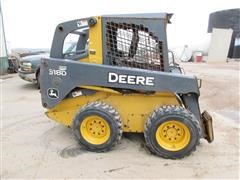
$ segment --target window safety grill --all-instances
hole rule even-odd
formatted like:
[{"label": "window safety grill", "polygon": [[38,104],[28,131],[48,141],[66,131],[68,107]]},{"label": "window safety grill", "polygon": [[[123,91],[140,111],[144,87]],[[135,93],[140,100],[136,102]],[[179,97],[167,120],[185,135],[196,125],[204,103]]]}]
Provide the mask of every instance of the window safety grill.
[{"label": "window safety grill", "polygon": [[149,69],[159,71],[164,71],[163,54],[163,43],[151,32],[149,32],[148,28],[141,25],[121,23],[107,22],[106,26],[107,52],[107,58],[108,62],[112,65],[130,67],[138,68],[143,69]]}]

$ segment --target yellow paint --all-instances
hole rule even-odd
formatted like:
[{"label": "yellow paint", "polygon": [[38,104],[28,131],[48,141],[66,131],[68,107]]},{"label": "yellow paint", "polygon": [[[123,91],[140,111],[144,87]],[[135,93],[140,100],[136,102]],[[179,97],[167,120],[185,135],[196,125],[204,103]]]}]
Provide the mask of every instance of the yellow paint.
[{"label": "yellow paint", "polygon": [[82,122],[80,126],[80,131],[83,138],[89,143],[96,145],[104,144],[109,138],[111,133],[110,128],[110,127],[105,119],[102,118],[94,115],[95,116],[89,116],[85,118]]},{"label": "yellow paint", "polygon": [[83,62],[84,62],[88,63],[89,61],[89,56],[82,58],[78,61]]},{"label": "yellow paint", "polygon": [[68,98],[62,101],[53,108],[48,110],[47,114],[49,118],[58,121],[58,122],[67,126],[72,126],[72,121],[76,114],[82,106],[86,105],[87,103],[97,101],[101,101],[113,106],[119,113],[121,117],[123,126],[123,131],[128,132],[143,132],[144,128],[144,124],[148,117],[151,112],[155,109],[161,106],[166,105],[180,105],[175,95],[170,93],[157,93],[150,95],[142,94],[138,93],[132,94],[119,94],[108,92],[103,92],[99,91],[94,94],[86,96],[81,96],[73,98]]},{"label": "yellow paint", "polygon": [[170,151],[178,151],[183,149],[187,146],[190,141],[190,132],[187,126],[181,122],[175,120],[171,120],[161,124],[158,128],[156,132],[156,139],[159,145],[163,148]]},{"label": "yellow paint", "polygon": [[115,94],[119,94],[121,93],[112,89],[102,87],[94,86],[79,86],[82,88],[93,90],[107,92]]},{"label": "yellow paint", "polygon": [[91,63],[102,64],[103,55],[102,54],[102,21],[100,16],[96,16],[97,23],[93,26],[90,27],[89,32],[89,62]]}]

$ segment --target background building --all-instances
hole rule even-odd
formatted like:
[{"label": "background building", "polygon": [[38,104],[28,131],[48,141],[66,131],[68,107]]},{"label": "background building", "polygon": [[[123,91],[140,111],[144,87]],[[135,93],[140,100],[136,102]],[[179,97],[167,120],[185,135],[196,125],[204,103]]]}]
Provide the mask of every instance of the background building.
[{"label": "background building", "polygon": [[209,61],[213,60],[220,56],[220,52],[223,59],[225,55],[224,52],[226,52],[226,57],[229,58],[239,59],[240,57],[240,10],[239,8],[237,9],[232,9],[219,11],[211,13],[209,17],[208,32],[212,34],[212,38],[209,50]]}]

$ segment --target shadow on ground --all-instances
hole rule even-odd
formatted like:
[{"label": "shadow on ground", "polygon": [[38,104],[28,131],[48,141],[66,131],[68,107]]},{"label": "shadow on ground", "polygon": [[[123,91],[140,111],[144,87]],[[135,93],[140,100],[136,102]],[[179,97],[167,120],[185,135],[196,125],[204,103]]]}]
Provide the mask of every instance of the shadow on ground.
[{"label": "shadow on ground", "polygon": [[38,90],[39,92],[39,89],[38,89],[36,84],[34,83],[25,83],[21,85],[20,88],[24,90],[26,89],[33,90]]}]

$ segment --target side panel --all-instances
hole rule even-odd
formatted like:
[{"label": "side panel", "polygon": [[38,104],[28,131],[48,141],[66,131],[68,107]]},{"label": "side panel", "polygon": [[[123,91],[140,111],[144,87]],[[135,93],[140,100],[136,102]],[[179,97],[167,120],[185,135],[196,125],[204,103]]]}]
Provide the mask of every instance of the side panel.
[{"label": "side panel", "polygon": [[[91,63],[76,62],[69,60],[64,60],[52,59],[50,60],[44,59],[42,63],[41,70],[41,89],[42,103],[45,108],[51,108],[55,106],[63,100],[71,90],[77,87],[86,85],[106,87],[113,88],[128,89],[144,91],[171,92],[169,93],[186,94],[191,93],[199,95],[198,83],[196,77],[170,73],[136,69],[137,68],[128,68],[95,64]],[[114,74],[118,76],[118,80],[113,82],[110,81],[110,74]],[[52,90],[58,92],[56,97],[49,96]],[[137,78],[144,79],[145,83],[137,83]],[[149,82],[146,80],[149,79]]]},{"label": "side panel", "polygon": [[47,115],[52,119],[58,122],[67,126],[72,126],[72,120],[81,107],[81,106],[85,105],[90,102],[95,101],[102,101],[107,103],[111,105],[116,108],[120,115],[123,122],[123,132],[143,132],[145,122],[152,111],[158,107],[169,104],[174,105],[179,105],[178,101],[174,94],[168,93],[157,93],[152,95],[136,94],[132,94],[126,95],[116,94],[101,92],[97,92],[96,94],[87,96],[81,96],[74,98],[69,98],[62,101],[58,105],[51,109],[49,109]]}]

